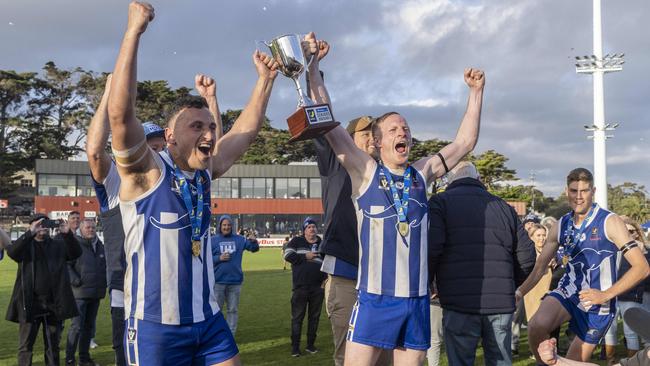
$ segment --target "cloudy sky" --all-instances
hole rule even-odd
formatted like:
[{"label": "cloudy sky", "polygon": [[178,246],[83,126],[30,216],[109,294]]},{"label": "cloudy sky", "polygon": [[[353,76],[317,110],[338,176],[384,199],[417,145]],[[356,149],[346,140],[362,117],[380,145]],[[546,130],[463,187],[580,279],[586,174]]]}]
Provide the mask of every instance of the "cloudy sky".
[{"label": "cloudy sky", "polygon": [[[528,183],[531,170],[536,173],[536,183],[548,196],[560,193],[567,171],[577,166],[593,167],[593,144],[581,126],[592,123],[592,76],[575,74],[574,56],[592,54],[592,2],[588,0],[427,0],[361,0],[251,0],[229,1],[199,0],[152,0],[157,16],[141,40],[138,79],[167,79],[173,86],[192,85],[195,72],[212,74],[218,82],[218,97],[222,110],[241,108],[247,100],[256,77],[251,58],[257,40],[268,40],[284,33],[305,33],[311,30],[332,44],[332,50],[322,65],[333,102],[333,112],[338,120],[345,121],[362,114],[378,115],[395,109],[407,118],[416,138],[453,138],[466,104],[467,90],[462,78],[463,67],[484,68],[487,78],[480,138],[476,152],[494,149],[511,158],[508,165],[516,170],[523,183]],[[126,23],[128,0],[0,0],[0,68],[34,72],[50,60],[65,68],[77,67],[98,71],[111,71]],[[628,180],[650,186],[649,149],[650,42],[646,17],[650,12],[649,0],[602,1],[604,53],[626,52],[624,71],[605,75],[606,121],[622,123],[608,143],[608,182],[618,184]],[[290,80],[280,76],[276,82],[267,114],[275,127],[286,128],[285,120],[295,106],[297,97]]]}]

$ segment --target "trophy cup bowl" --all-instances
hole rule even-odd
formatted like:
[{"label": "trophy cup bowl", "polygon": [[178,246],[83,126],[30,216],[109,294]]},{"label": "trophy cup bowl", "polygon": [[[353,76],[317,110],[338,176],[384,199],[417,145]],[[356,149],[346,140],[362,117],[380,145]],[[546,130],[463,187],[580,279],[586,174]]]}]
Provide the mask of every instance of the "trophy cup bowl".
[{"label": "trophy cup bowl", "polygon": [[334,121],[329,104],[315,104],[305,93],[299,82],[300,77],[313,61],[314,55],[306,55],[301,41],[301,37],[295,34],[289,34],[274,38],[274,39],[268,42],[262,42],[270,51],[273,57],[279,63],[279,71],[285,76],[291,79],[294,83],[299,96],[298,106],[298,110],[290,116],[287,120],[291,137],[289,142],[311,139],[321,135],[336,127],[340,123]]}]

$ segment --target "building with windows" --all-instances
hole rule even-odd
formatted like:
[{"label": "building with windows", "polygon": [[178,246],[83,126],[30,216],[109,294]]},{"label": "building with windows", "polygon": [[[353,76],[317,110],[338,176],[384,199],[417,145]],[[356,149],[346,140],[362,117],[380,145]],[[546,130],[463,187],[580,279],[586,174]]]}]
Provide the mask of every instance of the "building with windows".
[{"label": "building with windows", "polygon": [[[254,228],[260,236],[278,234],[285,235],[290,232],[300,230],[304,217],[311,216],[322,222],[322,212],[320,176],[316,164],[290,165],[235,165],[221,177],[212,182],[211,193],[211,203],[213,218],[215,222],[221,214],[228,214],[232,216],[238,228]],[[99,208],[86,161],[71,161],[40,159],[36,161],[36,196],[34,200],[35,211],[48,214],[54,218],[67,216],[68,212],[76,210],[86,217],[98,216]]]}]

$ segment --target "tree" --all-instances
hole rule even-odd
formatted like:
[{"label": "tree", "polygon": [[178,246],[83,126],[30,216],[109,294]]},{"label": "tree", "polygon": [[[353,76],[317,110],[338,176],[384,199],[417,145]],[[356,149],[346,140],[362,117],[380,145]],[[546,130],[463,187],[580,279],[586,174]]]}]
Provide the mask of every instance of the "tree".
[{"label": "tree", "polygon": [[496,184],[508,181],[517,180],[515,170],[507,168],[505,164],[509,159],[503,155],[493,150],[487,150],[487,151],[477,156],[472,156],[469,158],[475,165],[480,175],[482,181],[489,190],[493,190]]},{"label": "tree", "polygon": [[441,150],[442,148],[450,143],[450,141],[435,139],[426,140],[422,141],[413,138],[413,144],[411,148],[409,159],[410,161],[414,162],[424,157],[430,156],[435,154]]},{"label": "tree", "polygon": [[13,182],[21,177],[15,174],[22,169],[21,163],[22,161],[19,149],[20,145],[16,139],[16,131],[21,128],[21,121],[25,112],[25,101],[29,96],[32,86],[33,79],[36,74],[31,72],[25,73],[18,73],[12,70],[0,70],[0,192],[2,192],[2,198],[7,198],[16,187]]},{"label": "tree", "polygon": [[167,118],[170,111],[174,106],[175,102],[179,99],[188,96],[191,90],[186,87],[181,87],[177,89],[171,89],[166,80],[159,80],[155,81],[146,81],[138,82],[137,86],[136,109],[136,114],[138,119],[143,122],[152,122],[161,126],[165,126],[167,122]]},{"label": "tree", "polygon": [[615,186],[608,185],[608,195],[609,209],[617,214],[627,216],[641,224],[648,220],[650,217],[650,206],[644,186],[629,182],[625,182],[625,183]]},{"label": "tree", "polygon": [[32,85],[32,96],[27,103],[29,108],[25,116],[25,122],[19,134],[25,167],[33,170],[35,159],[40,158],[65,159],[77,155],[83,148],[81,144],[85,138],[87,125],[94,111],[93,107],[82,91],[80,84],[81,77],[88,77],[90,73],[80,68],[70,70],[60,69],[52,62],[47,62],[43,69],[43,77],[34,77]]},{"label": "tree", "polygon": [[[316,161],[316,152],[313,142],[308,140],[289,143],[291,136],[288,130],[276,129],[270,125],[270,119],[266,118],[257,137],[253,144],[248,148],[246,152],[237,162],[241,164],[287,164],[291,162]],[[222,114],[222,121],[225,134],[229,131],[237,118],[238,118],[242,110],[228,110]]]}]

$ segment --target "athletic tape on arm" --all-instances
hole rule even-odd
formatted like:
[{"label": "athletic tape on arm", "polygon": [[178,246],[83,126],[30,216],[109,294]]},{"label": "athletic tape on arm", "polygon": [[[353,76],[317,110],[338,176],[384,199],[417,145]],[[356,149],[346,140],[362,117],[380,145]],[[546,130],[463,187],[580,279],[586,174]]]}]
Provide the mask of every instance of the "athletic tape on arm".
[{"label": "athletic tape on arm", "polygon": [[[115,159],[116,164],[123,167],[129,167],[134,165],[141,161],[145,156],[148,150],[148,146],[146,143],[146,139],[144,139],[134,146],[128,149],[124,150],[118,150],[112,149]],[[135,155],[136,159],[132,160]]]}]

